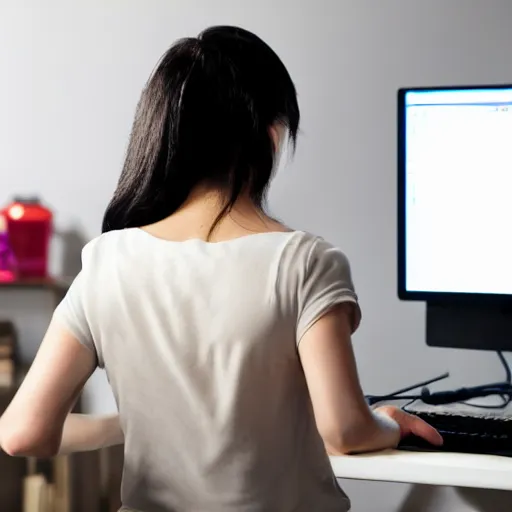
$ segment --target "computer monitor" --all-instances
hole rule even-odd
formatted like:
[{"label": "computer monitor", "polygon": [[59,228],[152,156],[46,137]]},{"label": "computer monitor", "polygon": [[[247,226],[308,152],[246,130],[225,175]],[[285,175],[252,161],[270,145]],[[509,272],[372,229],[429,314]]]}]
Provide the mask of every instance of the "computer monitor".
[{"label": "computer monitor", "polygon": [[421,300],[427,303],[427,341],[428,345],[493,350],[512,350],[512,85],[487,86],[410,88],[398,91],[398,295],[403,300]]}]

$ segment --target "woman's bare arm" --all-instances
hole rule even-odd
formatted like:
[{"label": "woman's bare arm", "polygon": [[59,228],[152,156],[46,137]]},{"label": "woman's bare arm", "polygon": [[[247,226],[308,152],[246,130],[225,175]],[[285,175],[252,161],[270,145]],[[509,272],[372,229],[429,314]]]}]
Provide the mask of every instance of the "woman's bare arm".
[{"label": "woman's bare arm", "polygon": [[0,447],[10,455],[45,457],[49,457],[58,453],[63,439],[64,426],[69,413],[84,385],[96,367],[95,354],[83,345],[66,329],[56,321],[52,320],[31,368],[10,405],[0,419]]},{"label": "woman's bare arm", "polygon": [[345,304],[337,307],[317,321],[305,334],[299,344],[299,352],[313,406],[317,427],[328,452],[332,455],[372,451],[395,447],[402,436],[411,433],[421,436],[434,444],[441,444],[442,439],[434,429],[418,418],[388,408],[372,411],[366,403],[359,381],[351,340],[351,304]]},{"label": "woman's bare arm", "polygon": [[64,424],[62,438],[58,454],[64,454],[76,452],[91,451],[124,443],[124,437],[119,418],[117,414],[99,416],[84,414],[69,414]]}]

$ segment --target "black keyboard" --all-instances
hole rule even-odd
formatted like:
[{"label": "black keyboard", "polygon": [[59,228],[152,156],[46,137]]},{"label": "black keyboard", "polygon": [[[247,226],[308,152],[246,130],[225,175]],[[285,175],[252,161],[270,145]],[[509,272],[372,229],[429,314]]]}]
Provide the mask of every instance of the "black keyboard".
[{"label": "black keyboard", "polygon": [[398,447],[404,450],[425,451],[436,451],[499,455],[512,457],[512,415],[510,411],[490,410],[485,412],[465,405],[455,404],[451,406],[429,406],[419,402],[403,408],[408,412],[421,418],[438,430],[444,438],[444,444],[441,448],[432,446],[420,439],[415,437],[405,438]]}]

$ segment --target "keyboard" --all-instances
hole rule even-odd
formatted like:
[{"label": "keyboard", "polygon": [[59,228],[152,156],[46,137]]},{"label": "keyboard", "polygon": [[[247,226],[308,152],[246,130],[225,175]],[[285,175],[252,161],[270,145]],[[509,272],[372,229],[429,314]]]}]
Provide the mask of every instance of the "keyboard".
[{"label": "keyboard", "polygon": [[438,430],[444,438],[444,445],[440,447],[433,447],[423,440],[413,436],[403,439],[398,449],[417,451],[436,451],[481,454],[488,454],[512,457],[512,413],[509,407],[504,410],[496,409],[482,410],[463,404],[452,404],[448,406],[430,406],[419,401],[403,408],[408,412],[421,418]]}]

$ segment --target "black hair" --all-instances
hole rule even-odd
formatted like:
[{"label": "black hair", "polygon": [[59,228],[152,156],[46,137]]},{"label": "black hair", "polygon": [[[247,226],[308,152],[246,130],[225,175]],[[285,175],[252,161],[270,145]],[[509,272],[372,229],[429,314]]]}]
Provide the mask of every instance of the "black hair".
[{"label": "black hair", "polygon": [[289,138],[295,147],[300,117],[295,87],[285,66],[273,50],[257,36],[241,28],[220,26],[206,29],[198,37],[179,40],[165,53],[143,90],[136,112],[123,169],[116,190],[104,215],[102,231],[139,227],[160,221],[179,209],[197,185],[206,184],[226,190],[225,206],[211,227],[210,234],[221,218],[229,212],[242,192],[247,193],[257,206],[262,207],[274,167],[275,149],[269,128],[279,122],[288,129]]}]

